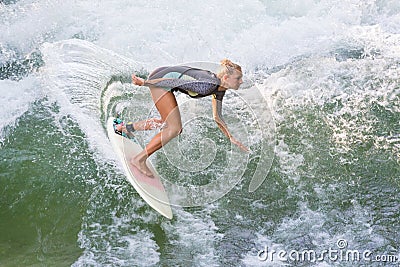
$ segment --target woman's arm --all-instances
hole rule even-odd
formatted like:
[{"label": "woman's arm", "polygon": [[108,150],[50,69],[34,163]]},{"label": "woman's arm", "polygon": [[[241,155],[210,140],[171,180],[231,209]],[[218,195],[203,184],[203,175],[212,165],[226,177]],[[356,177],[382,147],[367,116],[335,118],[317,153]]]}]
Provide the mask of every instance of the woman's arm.
[{"label": "woman's arm", "polygon": [[146,80],[142,78],[138,77],[134,74],[132,74],[132,82],[136,85],[142,86],[149,85],[154,85],[161,81],[168,80],[172,80],[174,79],[166,78],[159,78],[151,80]]},{"label": "woman's arm", "polygon": [[233,137],[228,128],[225,122],[223,121],[222,116],[222,101],[217,99],[218,98],[213,97],[212,100],[212,104],[213,116],[215,121],[220,129],[227,137],[234,144],[244,151],[248,152],[249,150],[247,147]]}]

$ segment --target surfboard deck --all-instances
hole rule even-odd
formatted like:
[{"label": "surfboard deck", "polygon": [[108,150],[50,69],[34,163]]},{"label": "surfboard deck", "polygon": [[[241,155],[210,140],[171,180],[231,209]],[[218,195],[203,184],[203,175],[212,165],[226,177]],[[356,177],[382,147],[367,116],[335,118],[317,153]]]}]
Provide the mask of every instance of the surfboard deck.
[{"label": "surfboard deck", "polygon": [[135,156],[143,150],[139,143],[135,139],[131,139],[115,133],[113,125],[114,117],[110,117],[107,122],[107,133],[113,148],[122,164],[123,165],[127,180],[131,183],[140,196],[154,209],[161,214],[171,220],[173,216],[169,200],[168,195],[157,172],[150,161],[146,161],[148,166],[152,172],[154,177],[149,177],[142,173],[135,167],[129,163],[131,158]]}]

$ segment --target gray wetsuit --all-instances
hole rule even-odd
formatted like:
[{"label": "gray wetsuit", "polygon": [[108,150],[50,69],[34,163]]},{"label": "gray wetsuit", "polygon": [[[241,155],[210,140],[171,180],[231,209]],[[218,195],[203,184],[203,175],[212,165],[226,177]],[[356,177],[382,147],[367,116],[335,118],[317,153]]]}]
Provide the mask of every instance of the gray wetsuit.
[{"label": "gray wetsuit", "polygon": [[203,97],[211,95],[218,100],[222,101],[226,91],[217,91],[221,82],[219,78],[212,72],[206,70],[185,66],[172,66],[170,67],[161,67],[153,71],[148,78],[150,80],[165,78],[166,79],[153,83],[155,86],[162,87],[173,92],[179,91],[190,96],[190,97],[197,98]]}]

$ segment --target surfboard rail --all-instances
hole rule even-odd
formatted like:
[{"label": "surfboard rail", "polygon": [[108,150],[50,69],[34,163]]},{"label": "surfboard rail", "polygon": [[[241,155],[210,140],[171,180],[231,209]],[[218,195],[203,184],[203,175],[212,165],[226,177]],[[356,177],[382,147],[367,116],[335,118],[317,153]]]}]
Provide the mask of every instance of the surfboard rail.
[{"label": "surfboard rail", "polygon": [[115,133],[113,126],[114,117],[109,117],[107,121],[107,133],[113,148],[122,164],[126,175],[126,178],[142,198],[147,203],[155,210],[168,219],[172,219],[173,215],[169,200],[168,195],[163,185],[160,177],[150,161],[146,162],[152,172],[154,177],[149,177],[139,171],[137,168],[130,164],[130,159],[142,151],[143,149],[137,141],[124,137]]}]

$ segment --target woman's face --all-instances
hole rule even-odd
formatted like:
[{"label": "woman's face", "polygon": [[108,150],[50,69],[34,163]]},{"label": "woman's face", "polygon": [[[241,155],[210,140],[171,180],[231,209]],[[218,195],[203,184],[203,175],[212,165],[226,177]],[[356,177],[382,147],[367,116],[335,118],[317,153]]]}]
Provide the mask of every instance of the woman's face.
[{"label": "woman's face", "polygon": [[242,77],[242,72],[235,70],[233,74],[226,74],[225,77],[225,81],[224,79],[226,86],[224,87],[231,89],[237,90],[243,82]]}]

